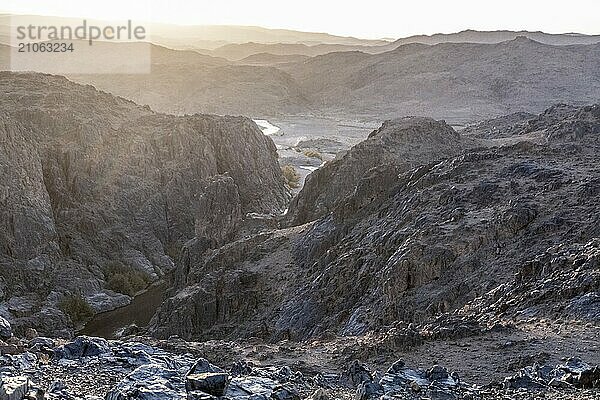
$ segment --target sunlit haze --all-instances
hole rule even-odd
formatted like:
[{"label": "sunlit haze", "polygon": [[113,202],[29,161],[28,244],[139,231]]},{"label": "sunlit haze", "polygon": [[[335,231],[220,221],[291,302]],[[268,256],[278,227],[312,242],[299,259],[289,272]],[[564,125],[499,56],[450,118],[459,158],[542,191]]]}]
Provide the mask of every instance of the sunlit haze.
[{"label": "sunlit haze", "polygon": [[131,1],[114,0],[94,1],[66,0],[51,2],[44,0],[9,0],[7,5],[0,6],[0,11],[13,13],[106,19],[136,19],[177,24],[220,25],[251,25],[328,33],[366,38],[395,38],[418,34],[449,33],[466,29],[489,30],[540,30],[552,33],[576,32],[590,34],[600,34],[600,4],[597,0],[547,1],[533,1],[511,0],[489,2],[460,0],[456,1],[435,1],[431,0],[411,1],[375,0],[362,2],[307,0],[300,2],[273,0],[242,1],[238,0],[204,1],[174,0],[167,1],[159,0]]}]

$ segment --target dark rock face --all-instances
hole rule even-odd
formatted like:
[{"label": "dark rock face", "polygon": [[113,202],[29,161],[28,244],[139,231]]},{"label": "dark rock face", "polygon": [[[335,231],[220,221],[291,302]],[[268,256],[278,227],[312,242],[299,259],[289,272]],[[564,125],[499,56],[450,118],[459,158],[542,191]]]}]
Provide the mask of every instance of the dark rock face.
[{"label": "dark rock face", "polygon": [[174,268],[181,246],[198,234],[213,245],[220,245],[230,239],[247,212],[278,213],[284,208],[287,198],[274,144],[248,118],[195,115],[180,117],[157,114],[133,103],[57,77],[35,74],[18,74],[2,72],[0,76],[1,106],[0,127],[0,204],[0,275],[4,284],[0,300],[12,316],[14,329],[32,325],[42,333],[55,334],[73,323],[63,316],[48,318],[52,314],[62,314],[56,308],[65,294],[81,295],[97,312],[125,304],[129,298],[108,289],[103,267],[112,262],[118,262],[155,280]]},{"label": "dark rock face", "polygon": [[293,262],[291,249],[298,236],[298,232],[291,230],[259,234],[227,244],[217,249],[209,249],[200,241],[195,239],[186,245],[180,264],[175,272],[176,278],[175,295],[164,302],[149,325],[154,335],[164,337],[175,335],[185,338],[190,338],[196,335],[237,337],[249,335],[262,336],[271,331],[266,315],[272,314],[279,305],[275,299],[289,287],[298,284],[292,280],[300,270]]},{"label": "dark rock face", "polygon": [[[388,171],[392,165],[398,169],[392,172],[406,171],[416,166],[455,155],[461,151],[461,144],[459,136],[453,129],[442,121],[436,121],[428,118],[409,117],[385,122],[378,130],[371,133],[368,139],[355,146],[344,155],[319,169],[309,175],[301,192],[292,200],[285,221],[290,225],[299,225],[322,217],[334,210],[337,204],[341,202],[354,191],[357,185],[371,169],[385,165]],[[385,184],[380,190],[385,190]]]},{"label": "dark rock face", "polygon": [[600,316],[598,309],[600,302],[600,240],[596,238],[584,244],[563,244],[550,247],[544,252],[523,263],[517,271],[514,281],[500,286],[491,292],[475,300],[468,305],[469,312],[485,315],[489,313],[493,315],[514,316],[520,315],[528,317],[541,316],[555,318],[569,317],[598,323]]},{"label": "dark rock face", "polygon": [[[272,339],[302,339],[329,334],[358,335],[396,325],[399,320],[419,324],[419,328],[399,327],[388,341],[418,344],[427,339],[475,336],[496,324],[500,315],[555,317],[571,312],[587,321],[594,321],[598,294],[594,237],[599,237],[597,183],[598,141],[594,106],[567,111],[559,106],[561,117],[551,117],[552,109],[542,118],[547,124],[518,122],[514,139],[482,142],[469,135],[463,138],[441,123],[425,119],[403,119],[396,137],[385,128],[322,171],[332,174],[320,184],[307,185],[293,205],[300,210],[300,198],[312,200],[305,204],[326,204],[331,208],[327,215],[311,223],[237,241],[209,253],[188,246],[186,262],[179,266],[181,292],[165,302],[151,323],[151,333],[163,337],[175,334],[188,338],[257,336]],[[423,159],[414,158],[412,167],[393,160],[392,154],[403,155],[411,137],[418,155],[418,137],[435,138],[425,148]],[[568,130],[575,126],[585,126],[584,134],[552,139],[557,127]],[[449,137],[448,156],[436,159],[433,143]],[[336,197],[326,183],[335,178],[352,183],[349,189],[338,187]],[[528,125],[536,125],[535,134],[548,140],[531,142]],[[376,149],[383,149],[391,164],[380,164]],[[299,222],[309,214],[296,212]]]},{"label": "dark rock face", "polygon": [[597,136],[600,131],[600,105],[595,105],[580,107],[564,104],[556,104],[537,116],[526,113],[518,113],[485,121],[468,126],[460,133],[470,136],[484,138],[516,137],[541,132],[546,140],[554,143],[565,142],[597,141]]},{"label": "dark rock face", "polygon": [[186,377],[186,390],[188,393],[193,392],[200,392],[215,396],[223,396],[225,393],[230,379],[228,374],[224,373],[204,372],[206,373],[191,374]]},{"label": "dark rock face", "polygon": [[461,131],[461,135],[469,135],[482,138],[495,138],[513,135],[516,129],[523,129],[529,121],[537,116],[533,114],[524,112],[518,112],[512,114],[491,119],[471,124]]},{"label": "dark rock face", "polygon": [[231,177],[219,177],[211,179],[203,193],[198,197],[197,211],[195,222],[195,237],[200,240],[208,240],[215,247],[223,244],[234,236],[242,219],[242,210],[238,188],[234,181]]}]

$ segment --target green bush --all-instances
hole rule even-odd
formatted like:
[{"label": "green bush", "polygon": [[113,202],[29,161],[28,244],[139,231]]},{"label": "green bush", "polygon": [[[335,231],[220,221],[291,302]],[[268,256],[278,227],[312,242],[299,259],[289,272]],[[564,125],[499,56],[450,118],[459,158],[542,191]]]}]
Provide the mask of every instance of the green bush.
[{"label": "green bush", "polygon": [[299,186],[300,177],[293,166],[291,165],[284,165],[281,169],[284,177],[288,186],[292,188],[298,188]]},{"label": "green bush", "polygon": [[108,288],[115,292],[133,296],[140,291],[146,288],[150,282],[149,276],[143,272],[134,270],[117,261],[109,263],[104,267],[104,273]]},{"label": "green bush", "polygon": [[94,316],[94,311],[84,298],[80,295],[70,295],[62,299],[59,304],[59,309],[64,313],[69,316],[74,323],[78,324],[87,320]]},{"label": "green bush", "polygon": [[310,158],[315,158],[320,160],[323,161],[323,157],[318,151],[312,150],[306,150],[302,153],[306,156]]}]

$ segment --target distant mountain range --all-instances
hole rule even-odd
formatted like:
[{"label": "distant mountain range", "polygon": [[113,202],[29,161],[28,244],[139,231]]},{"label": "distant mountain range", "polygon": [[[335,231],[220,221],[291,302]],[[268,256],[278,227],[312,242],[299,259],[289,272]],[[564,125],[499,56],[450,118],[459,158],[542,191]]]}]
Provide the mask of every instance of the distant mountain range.
[{"label": "distant mountain range", "polygon": [[263,43],[251,42],[227,44],[211,50],[198,50],[203,53],[232,60],[240,60],[253,54],[262,53],[268,53],[276,55],[301,55],[313,57],[333,52],[356,51],[372,54],[382,53],[393,50],[402,45],[414,43],[432,45],[444,43],[470,43],[493,44],[516,39],[518,37],[524,37],[544,44],[555,45],[594,44],[600,42],[600,35],[566,34],[551,34],[540,32],[518,31],[482,31],[466,30],[459,33],[427,35],[419,35],[402,38],[392,42],[378,45],[326,43],[309,45],[301,43]]},{"label": "distant mountain range", "polygon": [[450,42],[455,43],[487,43],[491,44],[506,41],[513,40],[520,36],[542,43],[556,45],[587,44],[591,44],[600,42],[600,35],[589,35],[574,33],[552,34],[538,31],[534,32],[530,31],[511,31],[507,30],[489,31],[465,30],[460,32],[447,34],[421,35],[416,35],[396,40],[394,44],[398,45],[416,43],[428,44],[431,45]]},{"label": "distant mountain range", "polygon": [[[600,101],[600,36],[503,31],[485,32],[468,30],[452,34],[420,35],[389,42],[346,38],[332,35],[250,27],[198,26],[176,27],[168,25],[152,25],[161,40],[175,40],[174,31],[178,28],[180,50],[151,44],[151,74],[118,74],[102,72],[91,75],[65,73],[69,78],[150,106],[157,111],[179,114],[206,113],[258,116],[304,115],[317,114],[338,118],[377,121],[402,115],[422,115],[448,119],[458,124],[519,111],[539,112],[558,101],[579,104]],[[82,47],[80,54],[88,54],[88,63],[100,66],[110,62],[117,67],[144,44],[105,43]],[[194,44],[210,41],[228,44],[209,50],[196,49]],[[8,69],[8,46],[0,46],[0,67]],[[6,35],[9,20],[3,15],[0,23]],[[76,19],[59,19],[56,23],[78,23]],[[40,16],[40,22],[52,20]],[[67,62],[85,62],[78,58]]]},{"label": "distant mountain range", "polygon": [[[576,33],[551,34],[542,32],[501,30],[491,31],[466,30],[455,33],[439,33],[431,35],[416,35],[403,38],[372,40],[314,32],[306,32],[287,29],[272,29],[255,26],[215,25],[180,25],[135,21],[144,24],[153,43],[179,49],[196,49],[216,55],[238,60],[257,53],[269,53],[283,55],[298,54],[310,56],[322,55],[334,51],[352,51],[356,50],[372,53],[386,52],[402,44],[420,43],[433,45],[447,42],[458,43],[497,43],[514,39],[520,35],[542,43],[555,45],[590,44],[600,42],[600,35],[588,35]],[[81,24],[82,18],[74,18],[28,15],[17,17],[37,25],[65,25],[76,26]],[[11,14],[0,14],[0,43],[10,43]],[[87,19],[90,24],[106,24],[106,21]]]},{"label": "distant mountain range", "polygon": [[[255,26],[213,25],[180,25],[156,23],[144,23],[144,21],[133,21],[144,25],[153,42],[176,48],[203,48],[214,49],[225,44],[254,42],[261,43],[287,43],[311,45],[326,44],[377,46],[387,44],[387,40],[372,40],[333,35],[326,33],[306,32],[284,29],[272,29]],[[73,18],[28,15],[17,18],[39,26],[61,25],[76,26],[81,24],[83,18]],[[9,36],[11,21],[11,15],[5,14],[0,14],[0,38],[6,43]],[[88,24],[102,25],[108,23],[105,21],[87,19]]]},{"label": "distant mountain range", "polygon": [[[181,114],[198,112],[269,117],[274,116],[315,114],[345,119],[384,120],[400,115],[421,115],[447,119],[458,124],[519,111],[538,112],[555,103],[563,102],[577,104],[598,102],[600,90],[600,44],[559,46],[543,44],[520,36],[515,40],[493,44],[445,43],[435,45],[415,44],[403,45],[394,50],[379,54],[368,54],[360,52],[338,52],[301,60],[281,63],[265,55],[257,56],[260,62],[230,62],[224,59],[200,55],[192,51],[185,52],[152,46],[152,70],[150,74],[126,75],[120,74],[68,75],[72,79],[150,106],[157,111]],[[110,48],[119,44],[105,44],[106,54],[113,54]],[[109,56],[100,54],[98,59]]]},{"label": "distant mountain range", "polygon": [[518,111],[538,112],[556,102],[597,102],[600,95],[600,44],[559,46],[544,44],[522,37],[513,40],[492,44],[462,43],[443,43],[435,45],[414,44],[403,45],[392,51],[373,55],[358,52],[332,53],[310,59],[304,62],[282,67],[299,85],[311,103],[334,114],[359,115],[376,115],[387,118],[399,115],[424,115],[441,118],[450,118],[456,122],[480,119],[485,116],[500,115]]}]

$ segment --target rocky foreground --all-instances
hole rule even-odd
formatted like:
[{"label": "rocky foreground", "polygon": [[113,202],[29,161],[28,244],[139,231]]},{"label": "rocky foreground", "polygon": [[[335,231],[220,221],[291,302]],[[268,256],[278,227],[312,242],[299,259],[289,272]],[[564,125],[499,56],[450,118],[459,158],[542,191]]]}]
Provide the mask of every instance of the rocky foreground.
[{"label": "rocky foreground", "polygon": [[[418,369],[398,360],[384,370],[374,370],[356,360],[349,363],[339,372],[316,371],[304,372],[289,366],[278,366],[233,359],[227,368],[219,367],[192,353],[173,353],[140,341],[119,342],[83,336],[68,342],[39,337],[28,342],[16,340],[14,354],[0,356],[0,399],[7,400],[36,399],[86,400],[171,399],[207,400],[212,399],[275,399],[280,400],[313,399],[424,399],[537,398],[596,398],[597,392],[589,389],[600,386],[600,368],[591,366],[579,359],[569,359],[556,366],[534,364],[518,370],[515,374],[484,386],[473,385],[463,380],[459,374],[438,365],[425,369]],[[189,349],[195,349],[192,342]]]}]

